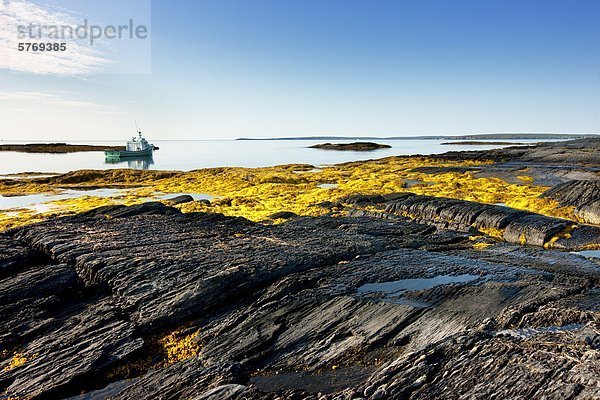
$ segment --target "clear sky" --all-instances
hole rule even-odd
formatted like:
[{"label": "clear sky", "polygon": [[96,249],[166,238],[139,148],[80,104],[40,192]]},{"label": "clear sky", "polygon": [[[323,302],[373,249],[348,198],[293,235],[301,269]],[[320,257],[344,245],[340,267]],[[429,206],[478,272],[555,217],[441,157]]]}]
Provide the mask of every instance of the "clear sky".
[{"label": "clear sky", "polygon": [[[111,52],[100,46],[91,49],[79,48],[55,65],[40,57],[24,58],[6,57],[6,46],[17,46],[7,38],[15,33],[0,29],[0,139],[46,140],[51,139],[89,140],[122,139],[129,136],[137,119],[150,139],[189,139],[324,135],[365,136],[394,136],[507,132],[600,133],[600,0],[198,0],[153,0],[149,47]],[[124,1],[0,0],[0,18],[5,27],[32,14],[76,20],[84,15],[103,23],[119,23],[127,14],[137,18],[139,11],[124,9]],[[105,68],[112,58],[133,62],[135,73],[116,73]]]}]

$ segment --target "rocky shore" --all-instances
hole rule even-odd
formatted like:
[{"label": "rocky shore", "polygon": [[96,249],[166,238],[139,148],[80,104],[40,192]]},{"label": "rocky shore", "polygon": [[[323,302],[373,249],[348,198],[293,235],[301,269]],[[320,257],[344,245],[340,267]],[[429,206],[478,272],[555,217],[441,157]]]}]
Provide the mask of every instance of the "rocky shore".
[{"label": "rocky shore", "polygon": [[[358,399],[509,398],[588,399],[600,397],[600,256],[588,250],[600,249],[599,208],[600,140],[586,140],[475,152],[445,153],[431,162],[416,157],[347,164],[321,172],[304,165],[264,170],[223,169],[190,173],[137,173],[135,178],[124,172],[82,172],[43,179],[38,185],[148,185],[165,189],[177,181],[180,192],[201,176],[204,185],[227,194],[209,201],[197,201],[183,194],[166,201],[128,205],[109,205],[77,214],[52,217],[0,233],[0,319],[0,398],[73,399]],[[380,181],[360,188],[350,176],[359,168]],[[495,203],[503,189],[519,208]],[[326,177],[341,187],[330,189],[315,187]],[[278,198],[260,202],[265,184]],[[27,190],[29,183],[13,183],[4,190]],[[284,201],[287,197],[301,204],[292,213]],[[232,181],[247,192],[232,191],[223,181]],[[256,202],[237,203],[253,193]],[[392,175],[403,179],[392,188]],[[260,218],[242,218],[234,213]]]},{"label": "rocky shore", "polygon": [[85,145],[74,145],[63,143],[34,143],[32,144],[8,144],[0,145],[0,151],[22,152],[29,153],[64,153],[85,152],[94,151],[117,150],[124,150],[125,146]]}]

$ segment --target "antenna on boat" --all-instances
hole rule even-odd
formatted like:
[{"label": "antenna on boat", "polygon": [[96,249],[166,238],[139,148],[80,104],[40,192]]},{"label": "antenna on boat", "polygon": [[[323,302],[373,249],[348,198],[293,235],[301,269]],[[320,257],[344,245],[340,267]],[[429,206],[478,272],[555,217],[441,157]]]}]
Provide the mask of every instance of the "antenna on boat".
[{"label": "antenna on boat", "polygon": [[137,122],[138,121],[134,120],[135,128],[136,126],[136,132],[139,134],[137,135],[141,137],[141,129],[138,127]]}]

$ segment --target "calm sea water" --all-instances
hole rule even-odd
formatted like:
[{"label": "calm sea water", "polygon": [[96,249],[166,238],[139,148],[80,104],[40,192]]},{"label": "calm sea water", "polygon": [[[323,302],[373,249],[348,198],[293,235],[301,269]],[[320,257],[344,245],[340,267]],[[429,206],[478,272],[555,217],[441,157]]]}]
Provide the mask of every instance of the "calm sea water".
[{"label": "calm sea water", "polygon": [[[344,162],[370,159],[396,155],[437,154],[451,151],[492,149],[506,146],[486,145],[482,146],[442,145],[443,140],[377,140],[378,143],[390,144],[392,148],[368,152],[332,151],[307,148],[311,145],[324,142],[320,140],[265,140],[245,141],[223,140],[181,141],[149,141],[160,147],[152,158],[124,161],[117,163],[106,163],[103,152],[87,152],[64,154],[39,154],[8,152],[0,152],[0,175],[24,172],[54,172],[61,173],[81,169],[102,169],[125,168],[167,170],[182,170],[187,171],[201,168],[227,166],[256,167],[296,163],[301,163],[322,166]],[[68,142],[72,144],[91,144],[124,145],[124,142],[88,142]],[[541,140],[514,140],[509,142],[533,143]],[[19,143],[5,141],[0,144]],[[349,140],[336,141],[343,144]]]}]

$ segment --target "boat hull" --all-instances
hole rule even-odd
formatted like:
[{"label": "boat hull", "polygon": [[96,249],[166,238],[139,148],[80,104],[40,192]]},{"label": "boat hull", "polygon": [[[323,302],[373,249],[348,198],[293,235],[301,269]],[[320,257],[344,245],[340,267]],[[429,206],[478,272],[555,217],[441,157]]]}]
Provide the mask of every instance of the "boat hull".
[{"label": "boat hull", "polygon": [[145,157],[153,155],[153,149],[149,147],[149,149],[137,151],[117,150],[109,150],[105,151],[105,157],[111,159],[122,158],[141,157]]}]

